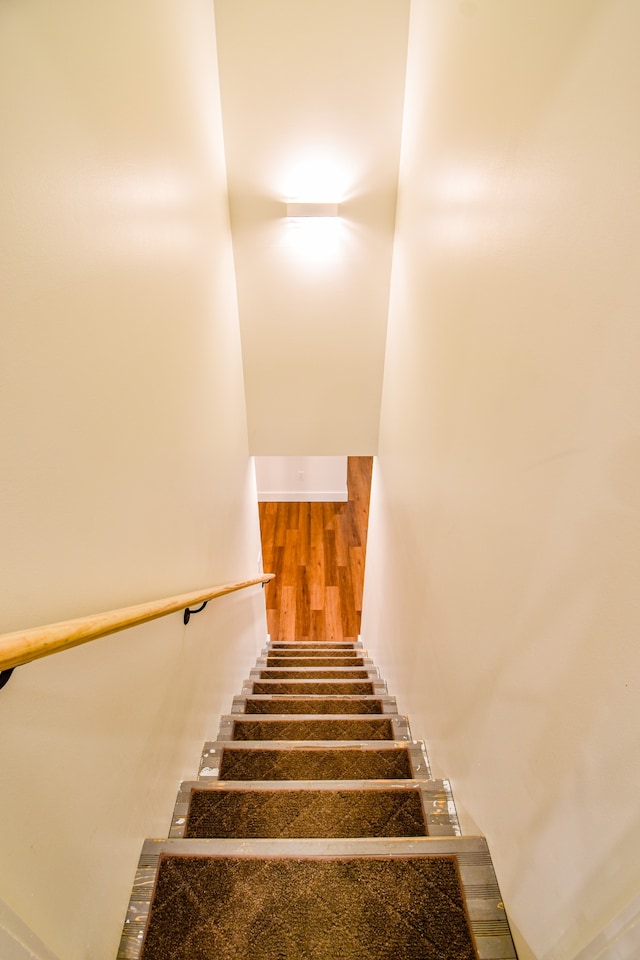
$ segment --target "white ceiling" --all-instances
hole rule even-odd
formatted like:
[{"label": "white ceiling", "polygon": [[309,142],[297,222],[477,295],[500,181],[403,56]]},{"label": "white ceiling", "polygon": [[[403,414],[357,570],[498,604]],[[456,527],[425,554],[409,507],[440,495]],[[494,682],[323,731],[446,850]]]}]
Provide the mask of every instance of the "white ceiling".
[{"label": "white ceiling", "polygon": [[[215,0],[216,23],[229,198],[242,336],[251,451],[255,454],[317,454],[374,453],[376,448],[392,256],[410,0]],[[285,201],[340,201],[339,220],[296,223],[285,218]]]}]

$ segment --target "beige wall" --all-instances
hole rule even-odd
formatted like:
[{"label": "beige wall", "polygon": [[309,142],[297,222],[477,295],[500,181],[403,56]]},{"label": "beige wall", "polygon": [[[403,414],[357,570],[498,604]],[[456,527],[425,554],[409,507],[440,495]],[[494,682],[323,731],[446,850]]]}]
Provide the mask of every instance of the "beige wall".
[{"label": "beige wall", "polygon": [[269,501],[273,502],[292,501],[309,502],[348,501],[347,475],[348,465],[348,457],[330,457],[301,456],[297,457],[254,457],[259,501]]},{"label": "beige wall", "polygon": [[363,636],[410,716],[415,736],[425,736],[436,771],[450,776],[465,828],[487,834],[522,960],[568,960],[592,940],[640,891],[640,819],[638,590],[640,558],[639,209],[640,134],[638,124],[640,6],[633,0],[581,0],[434,4],[413,0],[398,217],[380,440],[372,497]]},{"label": "beige wall", "polygon": [[[246,387],[250,450],[254,455],[285,456],[370,454],[376,451],[393,244],[409,7],[408,0],[215,0],[225,141]],[[339,219],[293,222],[285,217],[286,200],[341,202]]]},{"label": "beige wall", "polygon": [[[259,550],[255,479],[249,458],[217,82],[215,35],[211,5],[200,0],[132,3],[63,0],[56,6],[37,0],[29,4],[4,4],[0,13],[0,185],[2,258],[0,384],[1,410],[0,630],[11,630],[253,575],[257,571]],[[4,825],[0,866],[0,898],[63,960],[113,960],[143,837],[166,835],[179,779],[195,775],[202,739],[212,735],[266,633],[262,592],[256,589],[218,601],[184,628],[178,615],[18,669],[0,696],[0,817]]]}]

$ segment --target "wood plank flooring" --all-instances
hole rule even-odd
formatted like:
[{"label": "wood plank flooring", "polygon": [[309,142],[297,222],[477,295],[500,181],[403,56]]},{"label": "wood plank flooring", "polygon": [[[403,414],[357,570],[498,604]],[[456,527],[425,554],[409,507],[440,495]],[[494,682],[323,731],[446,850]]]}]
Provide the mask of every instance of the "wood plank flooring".
[{"label": "wood plank flooring", "polygon": [[264,571],[276,573],[276,579],[266,586],[267,623],[272,641],[310,640],[315,641],[356,640],[360,630],[369,503],[373,457],[348,457],[348,503],[259,503]]}]

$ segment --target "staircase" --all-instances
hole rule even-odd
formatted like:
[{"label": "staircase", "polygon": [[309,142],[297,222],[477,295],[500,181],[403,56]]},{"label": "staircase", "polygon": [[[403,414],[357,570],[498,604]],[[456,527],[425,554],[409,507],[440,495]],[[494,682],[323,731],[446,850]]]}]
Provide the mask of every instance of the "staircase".
[{"label": "staircase", "polygon": [[144,842],[117,960],[476,960],[513,960],[516,956],[486,842],[482,837],[462,837],[448,781],[432,779],[424,744],[412,740],[407,718],[398,715],[395,702],[360,643],[277,643],[269,643],[221,724],[217,740],[205,743],[198,779],[181,784],[168,839]]}]

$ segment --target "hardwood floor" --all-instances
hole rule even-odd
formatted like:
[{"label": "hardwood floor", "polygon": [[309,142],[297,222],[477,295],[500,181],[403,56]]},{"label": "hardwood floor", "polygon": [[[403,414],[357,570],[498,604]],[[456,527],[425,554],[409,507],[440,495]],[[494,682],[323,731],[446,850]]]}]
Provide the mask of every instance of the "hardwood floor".
[{"label": "hardwood floor", "polygon": [[276,573],[276,579],[266,586],[266,600],[268,629],[272,640],[356,640],[360,630],[369,503],[373,457],[348,457],[348,503],[259,503],[264,571]]}]

